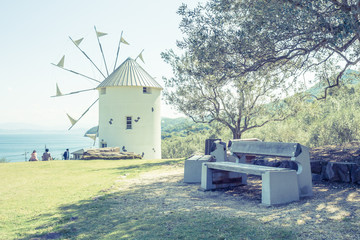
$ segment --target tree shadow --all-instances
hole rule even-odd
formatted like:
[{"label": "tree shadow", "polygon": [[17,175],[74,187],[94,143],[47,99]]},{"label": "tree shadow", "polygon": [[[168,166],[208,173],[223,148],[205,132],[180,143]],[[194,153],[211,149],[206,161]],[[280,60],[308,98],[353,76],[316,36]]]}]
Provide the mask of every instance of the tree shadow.
[{"label": "tree shadow", "polygon": [[[131,163],[132,159],[130,159],[128,160],[130,165],[126,166],[127,165],[123,166],[115,168],[115,169],[118,169],[120,174],[125,173],[129,170],[137,170],[140,172],[150,170],[157,167],[170,166],[174,167],[175,166],[179,165],[183,165],[183,163],[184,159],[170,159],[165,161],[155,162],[150,162],[147,160],[135,160],[138,161],[144,161],[137,164],[133,164]],[[107,168],[105,168],[101,170],[113,170],[114,168],[105,169]],[[124,162],[127,162],[123,160],[121,160]],[[95,171],[99,171],[97,170],[92,170]],[[118,160],[114,160],[112,161],[116,161]]]},{"label": "tree shadow", "polygon": [[[137,184],[129,189],[123,189],[110,193],[99,192],[98,196],[91,199],[80,201],[75,204],[60,206],[61,216],[55,216],[45,225],[37,228],[38,233],[25,236],[21,239],[296,239],[290,227],[285,227],[269,225],[265,226],[259,221],[253,218],[228,214],[235,209],[231,206],[235,203],[223,204],[228,198],[232,202],[234,197],[225,192],[202,192],[197,190],[198,186],[185,184],[176,177],[169,179],[161,179],[153,182]],[[241,201],[237,201],[236,205],[242,205]],[[144,166],[153,166],[151,163]],[[38,216],[41,218],[46,216]]]},{"label": "tree shadow", "polygon": [[[132,179],[114,192],[100,191],[98,196],[71,204],[59,207],[61,214],[50,218],[45,214],[38,217],[51,219],[45,224],[36,229],[38,233],[26,235],[21,239],[342,239],[356,239],[360,234],[360,187],[356,185],[324,182],[314,184],[314,197],[301,199],[300,201],[280,206],[265,207],[261,205],[261,179],[254,177],[249,178],[249,185],[235,188],[204,192],[198,190],[199,184],[186,184],[182,182],[182,172],[176,175],[170,175],[158,176],[151,181],[145,181],[143,177]],[[155,167],[158,163],[146,163],[143,167],[148,168]],[[120,172],[131,169],[127,167],[120,167]]]}]

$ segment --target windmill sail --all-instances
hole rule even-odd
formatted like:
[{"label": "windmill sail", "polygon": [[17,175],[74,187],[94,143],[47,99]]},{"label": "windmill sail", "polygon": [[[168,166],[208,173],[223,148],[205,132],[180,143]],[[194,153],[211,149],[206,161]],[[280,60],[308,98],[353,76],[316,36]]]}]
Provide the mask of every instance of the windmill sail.
[{"label": "windmill sail", "polygon": [[97,37],[101,37],[107,35],[107,33],[100,32],[95,30],[96,32]]},{"label": "windmill sail", "polygon": [[70,128],[71,128],[76,124],[78,120],[76,120],[70,116],[70,115],[66,113],[72,125]]},{"label": "windmill sail", "polygon": [[57,83],[56,84],[56,96],[62,96],[63,95],[60,90]]},{"label": "windmill sail", "polygon": [[90,138],[95,141],[97,137],[97,135],[95,134],[85,134],[85,136]]},{"label": "windmill sail", "polygon": [[84,38],[80,38],[82,39],[75,40],[74,42],[78,47]]},{"label": "windmill sail", "polygon": [[138,58],[140,58],[143,63],[145,64],[142,54],[144,50],[142,50],[135,60]]},{"label": "windmill sail", "polygon": [[95,147],[96,140],[97,136],[98,138],[99,126],[95,126],[88,130],[86,132],[84,135],[84,137],[88,137],[94,140],[94,144],[93,144]]},{"label": "windmill sail", "polygon": [[122,37],[120,39],[121,42],[127,45],[131,45]]},{"label": "windmill sail", "polygon": [[140,58],[143,63],[145,63],[144,59],[142,55],[142,52],[145,50],[142,50],[140,54],[138,54],[140,55],[136,57],[139,58]]},{"label": "windmill sail", "polygon": [[56,66],[63,68],[64,67],[64,63],[65,55],[63,55],[63,56]]}]

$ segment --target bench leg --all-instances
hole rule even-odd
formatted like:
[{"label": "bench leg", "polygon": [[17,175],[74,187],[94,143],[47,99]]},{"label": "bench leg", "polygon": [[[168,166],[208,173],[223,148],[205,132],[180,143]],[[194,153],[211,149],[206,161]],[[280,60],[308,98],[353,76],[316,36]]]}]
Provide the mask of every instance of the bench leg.
[{"label": "bench leg", "polygon": [[205,162],[204,164],[203,162],[202,166],[201,183],[201,188],[204,190],[208,190],[215,189],[215,186],[213,184],[213,178],[212,169],[208,168]]},{"label": "bench leg", "polygon": [[312,186],[312,176],[310,163],[309,148],[308,148],[304,146],[300,146],[302,147],[302,152],[299,156],[295,158],[296,163],[297,162],[300,169],[298,171],[298,177],[299,191],[300,197],[308,197],[313,195]]},{"label": "bench leg", "polygon": [[262,175],[262,204],[267,205],[271,205],[282,204],[291,202],[300,200],[299,199],[298,183],[297,178],[296,171],[285,171],[283,172],[279,171],[273,172],[267,172]]}]

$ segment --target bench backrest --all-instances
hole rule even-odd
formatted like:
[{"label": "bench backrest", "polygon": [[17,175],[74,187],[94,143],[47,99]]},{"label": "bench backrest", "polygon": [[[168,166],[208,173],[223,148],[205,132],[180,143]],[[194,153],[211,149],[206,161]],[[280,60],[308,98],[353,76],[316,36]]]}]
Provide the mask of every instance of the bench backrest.
[{"label": "bench backrest", "polygon": [[232,153],[238,153],[254,155],[278,156],[281,157],[288,157],[292,158],[300,155],[302,151],[300,143],[293,143],[271,142],[249,141],[233,140],[229,142],[228,147]]},{"label": "bench backrest", "polygon": [[[297,173],[300,196],[312,196],[312,178],[310,162],[309,152],[308,148],[297,143],[268,142],[252,141],[233,140],[229,142],[229,148],[233,155],[237,158],[235,162],[244,162],[245,155],[263,155],[270,156],[289,157],[293,161],[297,162],[298,168]],[[240,160],[237,155],[237,154],[243,155]]]}]

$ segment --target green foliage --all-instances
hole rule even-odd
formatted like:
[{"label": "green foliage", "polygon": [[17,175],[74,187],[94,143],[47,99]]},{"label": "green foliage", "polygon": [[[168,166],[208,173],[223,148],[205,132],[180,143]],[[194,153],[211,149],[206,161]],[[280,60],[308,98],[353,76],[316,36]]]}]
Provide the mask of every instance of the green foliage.
[{"label": "green foliage", "polygon": [[[166,159],[169,158],[184,158],[189,157],[193,155],[203,155],[205,150],[205,140],[211,138],[219,138],[225,141],[232,139],[232,135],[230,131],[226,128],[221,125],[216,123],[206,124],[199,124],[195,123],[188,119],[182,119],[178,125],[169,126],[166,131],[162,133],[162,158]],[[179,122],[179,119],[174,121]],[[192,131],[187,130],[190,128]]]},{"label": "green foliage", "polygon": [[208,124],[194,124],[190,119],[182,118],[171,119],[167,118],[162,118],[162,159],[180,158],[187,157],[192,155],[196,153],[204,153],[204,147],[201,145],[204,145],[206,134],[210,128]]},{"label": "green foliage", "polygon": [[[339,92],[335,86],[358,82],[359,72],[353,70],[360,62],[358,12],[354,11],[351,1],[314,1],[310,0],[298,1],[230,0],[211,0],[190,10],[184,3],[177,11],[182,18],[180,29],[184,36],[177,44],[183,55],[178,55],[172,49],[162,53],[162,57],[173,69],[173,77],[164,79],[166,87],[165,96],[168,102],[196,122],[209,122],[216,121],[225,127],[225,132],[232,132],[232,138],[256,137],[268,141],[300,142],[306,145],[313,146],[328,144],[338,144],[359,139],[358,126],[359,126],[358,99],[355,93],[359,92],[359,87],[349,88],[341,87]],[[202,150],[202,138],[196,136],[196,130],[163,142],[164,156],[171,152],[172,157],[178,154],[174,147],[181,146],[183,155]],[[319,98],[330,98],[325,101],[317,103],[310,100],[304,104],[301,100],[303,90],[307,85],[318,83],[306,93]],[[207,137],[211,135],[208,129],[202,129],[200,134]],[[306,73],[316,74],[314,79],[307,77]],[[181,140],[194,143],[182,145]],[[171,133],[162,139],[173,137]],[[298,116],[292,117],[294,109]],[[282,124],[277,121],[287,119]],[[288,94],[294,96],[285,99]],[[301,111],[299,105],[305,110]],[[217,132],[217,138],[221,133]]]},{"label": "green foliage", "polygon": [[281,123],[273,123],[266,126],[260,130],[256,130],[249,132],[247,136],[255,137],[267,141],[298,142],[311,147],[327,145],[340,145],[348,142],[360,140],[360,134],[359,130],[360,124],[360,84],[354,85],[343,86],[336,90],[325,100],[304,103],[303,110],[298,113],[297,116],[290,118]]},{"label": "green foliage", "polygon": [[[248,132],[244,133],[243,138],[257,138],[264,141],[285,142],[297,142],[312,147],[328,145],[340,145],[348,142],[360,140],[360,84],[351,84],[336,89],[330,93],[326,100],[301,102],[300,110],[295,117],[290,117],[284,121],[280,122],[273,122],[261,128],[248,130]],[[195,153],[203,154],[204,150],[205,140],[209,138],[219,138],[226,142],[227,140],[232,139],[232,134],[228,129],[219,124],[210,124],[208,128],[196,132],[177,134],[173,133],[168,129],[167,134],[168,137],[162,141],[163,157],[169,158],[174,157],[187,157]],[[179,125],[175,128],[179,131]]]},{"label": "green foliage", "polygon": [[10,161],[5,158],[5,157],[1,157],[3,158],[0,158],[0,163],[6,163]]},{"label": "green foliage", "polygon": [[[279,52],[278,48],[283,48],[277,43],[281,40],[273,27],[276,13],[282,14],[281,23],[287,26],[291,25],[290,17],[293,12],[297,13],[302,11],[293,8],[292,4],[275,1],[266,2],[259,0],[250,3],[246,0],[238,1],[224,1],[212,0],[204,4],[200,4],[194,9],[189,9],[185,4],[179,8],[178,13],[182,18],[180,29],[184,36],[177,44],[181,54],[177,54],[174,50],[169,50],[161,54],[164,61],[172,67],[173,77],[164,77],[165,88],[164,92],[165,100],[177,110],[198,123],[204,123],[217,122],[228,128],[232,133],[234,138],[241,138],[243,133],[251,129],[261,127],[273,121],[282,121],[296,112],[296,104],[302,96],[295,94],[305,87],[302,81],[293,80],[301,62],[294,61],[291,65],[286,65],[286,57],[281,56],[279,62],[271,54]],[[270,64],[259,61],[267,52]],[[289,41],[284,41],[286,52],[290,51]],[[284,101],[290,95],[292,100]],[[252,10],[259,15],[252,15]],[[283,14],[284,8],[289,11]],[[270,22],[271,27],[265,24]],[[301,53],[299,57],[305,55]]]},{"label": "green foliage", "polygon": [[[345,1],[309,0],[295,1],[291,0],[277,1],[253,0],[210,0],[190,10],[184,3],[177,12],[182,18],[180,29],[184,36],[182,40],[178,42],[178,47],[183,50],[191,57],[197,56],[196,61],[191,62],[194,66],[189,72],[196,76],[216,73],[217,69],[225,76],[239,76],[249,73],[265,71],[274,73],[281,69],[282,74],[294,83],[309,82],[314,80],[307,77],[303,79],[304,73],[317,73],[315,82],[322,83],[323,95],[327,96],[324,88],[328,90],[332,87],[338,85],[345,70],[357,67],[360,61],[358,11],[353,8],[358,5],[358,1]],[[167,62],[172,56],[172,52],[164,57]],[[176,61],[181,63],[182,57],[177,57]],[[205,65],[198,68],[197,63]],[[298,91],[297,86],[292,89]],[[186,70],[179,73],[188,73]]]},{"label": "green foliage", "polygon": [[165,139],[171,137],[177,136],[184,137],[190,134],[191,133],[198,132],[204,130],[208,130],[210,125],[206,124],[198,124],[194,125],[192,120],[185,118],[178,118],[174,119],[168,118],[162,118],[162,139]]}]

